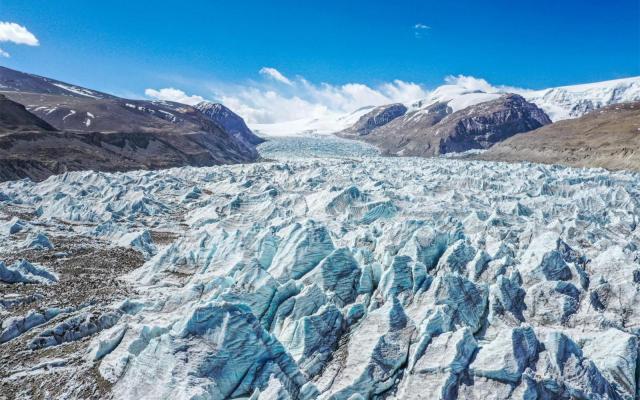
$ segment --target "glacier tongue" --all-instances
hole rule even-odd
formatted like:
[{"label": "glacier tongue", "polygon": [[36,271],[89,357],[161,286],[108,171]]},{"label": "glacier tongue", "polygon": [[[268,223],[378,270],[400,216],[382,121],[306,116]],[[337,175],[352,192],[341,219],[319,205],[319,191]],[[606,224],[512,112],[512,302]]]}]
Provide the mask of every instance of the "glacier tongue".
[{"label": "glacier tongue", "polygon": [[[277,161],[245,165],[130,172],[121,174],[78,172],[51,177],[40,184],[25,180],[0,184],[6,208],[0,210],[4,248],[0,251],[3,295],[0,304],[4,345],[23,351],[33,349],[28,359],[5,359],[10,367],[0,366],[0,382],[14,389],[26,375],[33,386],[15,396],[81,397],[86,384],[74,380],[55,386],[43,365],[61,375],[81,372],[95,380],[94,394],[122,398],[284,398],[299,399],[418,398],[553,398],[634,399],[640,393],[637,373],[640,326],[640,176],[630,173],[525,164],[484,163],[442,159],[384,158],[356,151],[334,159],[318,153],[306,139],[269,142],[268,149]],[[126,246],[144,254],[144,265],[134,270],[123,269],[118,285],[129,287],[127,298],[95,299],[47,314],[33,298],[20,294],[26,286],[44,292],[71,279],[60,268],[72,254],[60,253],[61,238],[104,243],[114,252]],[[13,260],[18,251],[39,264]],[[83,274],[91,274],[91,265],[83,264]]]}]

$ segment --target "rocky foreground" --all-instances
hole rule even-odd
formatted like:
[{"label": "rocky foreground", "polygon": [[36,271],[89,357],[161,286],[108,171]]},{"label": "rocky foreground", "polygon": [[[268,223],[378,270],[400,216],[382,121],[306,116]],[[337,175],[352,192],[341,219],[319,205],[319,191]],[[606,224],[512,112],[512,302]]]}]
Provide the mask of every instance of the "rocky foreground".
[{"label": "rocky foreground", "polygon": [[634,399],[639,395],[640,273],[640,174],[548,166],[431,159],[362,157],[356,151],[341,158],[282,160],[259,164],[119,173],[73,172],[36,183],[25,180],[0,184],[1,283],[0,392],[6,398],[146,398],[359,399],[363,398],[568,399]]}]

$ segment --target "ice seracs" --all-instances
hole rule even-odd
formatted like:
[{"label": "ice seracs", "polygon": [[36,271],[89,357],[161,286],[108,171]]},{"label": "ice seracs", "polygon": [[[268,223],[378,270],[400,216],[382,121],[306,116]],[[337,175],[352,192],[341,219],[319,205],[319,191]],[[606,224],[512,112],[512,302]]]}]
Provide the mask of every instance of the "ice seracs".
[{"label": "ice seracs", "polygon": [[0,282],[12,284],[19,283],[52,283],[57,281],[56,275],[42,266],[32,264],[26,260],[22,259],[11,265],[7,265],[2,261],[0,261]]},{"label": "ice seracs", "polygon": [[[26,230],[2,236],[13,250],[47,258],[42,266],[61,279],[28,283],[1,283],[13,293],[24,287],[52,290],[67,282],[54,255],[68,238],[82,244],[100,241],[114,254],[126,247],[140,257],[141,267],[122,274],[117,284],[129,289],[123,299],[81,303],[76,307],[50,311],[24,293],[1,298],[2,348],[28,350],[31,358],[6,360],[31,373],[28,388],[46,387],[54,399],[86,389],[117,398],[231,398],[356,399],[360,398],[633,399],[638,397],[638,335],[640,290],[638,218],[640,187],[636,173],[525,164],[488,163],[450,159],[382,158],[354,145],[349,156],[329,158],[325,146],[304,138],[275,140],[262,147],[264,157],[278,160],[258,164],[119,173],[73,172],[36,183],[26,180],[0,184],[7,210],[21,209]],[[24,242],[38,231],[57,245],[54,249],[25,248]],[[70,379],[51,388],[54,373],[82,375],[83,382]],[[2,383],[15,388],[16,374],[2,371]],[[3,268],[18,271],[11,260]],[[296,151],[305,146],[304,160]],[[25,269],[33,278],[35,269]]]}]

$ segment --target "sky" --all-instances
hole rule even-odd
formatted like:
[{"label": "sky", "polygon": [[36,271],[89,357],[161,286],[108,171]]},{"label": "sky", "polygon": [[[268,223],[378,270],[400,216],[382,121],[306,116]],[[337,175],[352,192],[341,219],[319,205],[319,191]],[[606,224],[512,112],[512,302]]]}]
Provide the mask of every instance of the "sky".
[{"label": "sky", "polygon": [[186,2],[119,0],[89,2],[81,0],[0,0],[0,65],[132,98],[163,98],[192,103],[202,99],[223,101],[253,122],[269,122],[355,108],[362,105],[416,99],[453,76],[478,77],[494,84],[534,89],[607,80],[640,75],[640,4],[639,0],[591,1],[548,0],[530,1],[376,1],[217,1],[191,0]]}]

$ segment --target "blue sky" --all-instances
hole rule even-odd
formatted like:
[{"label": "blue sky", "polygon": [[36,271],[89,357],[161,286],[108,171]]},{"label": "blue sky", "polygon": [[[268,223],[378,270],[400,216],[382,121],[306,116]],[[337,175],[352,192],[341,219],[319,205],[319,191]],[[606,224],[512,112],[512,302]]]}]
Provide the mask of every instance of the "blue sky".
[{"label": "blue sky", "polygon": [[100,1],[0,0],[0,21],[14,22],[25,27],[37,37],[39,46],[30,46],[0,41],[0,47],[12,56],[0,59],[2,65],[122,95],[143,96],[147,88],[177,88],[206,97],[235,84],[250,85],[266,78],[257,71],[264,67],[275,68],[287,77],[299,76],[317,85],[324,82],[336,85],[358,82],[374,87],[397,79],[431,88],[441,84],[445,76],[461,74],[484,78],[493,84],[537,88],[604,80],[640,75],[640,8],[638,0],[600,2],[590,1],[370,1],[182,1]]}]

